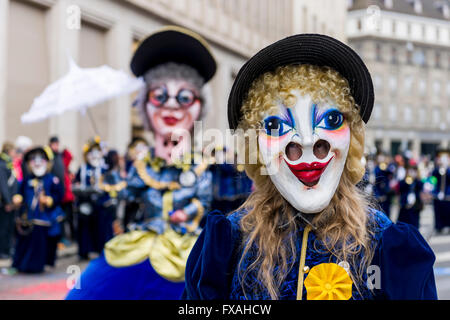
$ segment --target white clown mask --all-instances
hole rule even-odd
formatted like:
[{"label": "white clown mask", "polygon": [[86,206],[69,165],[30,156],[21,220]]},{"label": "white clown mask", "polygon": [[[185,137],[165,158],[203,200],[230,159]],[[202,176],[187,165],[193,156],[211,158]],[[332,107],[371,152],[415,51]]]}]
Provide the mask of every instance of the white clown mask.
[{"label": "white clown mask", "polygon": [[30,164],[29,162],[30,169],[34,176],[39,177],[40,177],[44,176],[47,172],[48,166],[48,162],[46,158],[41,155],[34,155],[30,160]]},{"label": "white clown mask", "polygon": [[278,112],[274,115],[266,115],[263,121],[263,128],[258,136],[258,142],[261,158],[273,183],[284,198],[296,209],[303,213],[318,213],[327,207],[336,191],[345,165],[350,143],[350,129],[343,115],[334,103],[317,103],[308,95],[302,95],[297,89],[289,92],[296,97],[295,105],[289,108],[280,103]]},{"label": "white clown mask", "polygon": [[98,148],[94,148],[89,152],[88,153],[86,157],[88,163],[94,167],[96,168],[101,166],[102,164],[103,166],[103,156],[102,152]]}]

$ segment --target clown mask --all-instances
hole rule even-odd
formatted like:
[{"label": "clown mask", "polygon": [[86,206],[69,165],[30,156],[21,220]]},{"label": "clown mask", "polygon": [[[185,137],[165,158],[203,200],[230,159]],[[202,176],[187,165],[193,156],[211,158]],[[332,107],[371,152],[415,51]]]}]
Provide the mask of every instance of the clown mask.
[{"label": "clown mask", "polygon": [[39,154],[40,155],[36,155],[31,158],[29,163],[30,169],[34,176],[38,177],[42,177],[43,176],[47,173],[48,165],[48,161],[46,158]]},{"label": "clown mask", "polygon": [[338,186],[345,164],[350,143],[350,129],[343,115],[335,104],[330,101],[326,103],[313,101],[309,95],[302,95],[297,89],[290,92],[296,99],[293,106],[288,107],[280,103],[277,113],[265,116],[263,120],[263,128],[258,135],[258,143],[261,157],[273,183],[284,198],[295,208],[303,213],[319,213],[328,206]]},{"label": "clown mask", "polygon": [[101,150],[97,149],[99,148],[95,148],[88,152],[88,153],[86,157],[87,158],[87,162],[92,166],[96,168],[101,166],[103,163],[103,156]]},{"label": "clown mask", "polygon": [[153,129],[157,135],[167,136],[177,129],[182,129],[188,131],[192,129],[194,121],[198,119],[201,111],[201,101],[198,93],[192,85],[185,81],[181,80],[168,80],[152,85],[149,91],[147,106],[147,115]]}]

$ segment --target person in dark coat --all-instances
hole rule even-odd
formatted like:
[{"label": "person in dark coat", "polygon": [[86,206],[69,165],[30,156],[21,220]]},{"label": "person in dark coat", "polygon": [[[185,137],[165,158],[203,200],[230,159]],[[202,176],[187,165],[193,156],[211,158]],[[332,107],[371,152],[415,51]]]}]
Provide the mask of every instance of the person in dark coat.
[{"label": "person in dark coat", "polygon": [[420,180],[418,176],[418,169],[416,163],[409,165],[407,169],[406,177],[399,182],[400,204],[400,209],[399,214],[398,221],[404,222],[412,225],[418,229],[420,220],[420,213],[423,208],[422,194],[423,190],[423,184]]},{"label": "person in dark coat", "polygon": [[50,173],[52,155],[50,150],[42,147],[36,147],[27,152],[24,156],[24,161],[27,165],[30,173],[22,182],[18,194],[14,196],[14,202],[21,205],[16,223],[17,227],[17,238],[12,267],[21,272],[30,273],[37,273],[44,272],[44,265],[54,266],[56,258],[57,244],[61,234],[61,223],[64,217],[64,213],[60,207],[60,204],[63,196],[62,183],[58,178]]},{"label": "person in dark coat", "polygon": [[432,173],[432,177],[434,177],[436,184],[433,193],[434,200],[433,202],[434,206],[435,220],[435,228],[437,232],[442,232],[443,229],[450,226],[450,168],[449,164],[450,154],[450,150],[442,149],[438,149],[436,156],[436,167]]},{"label": "person in dark coat", "polygon": [[0,155],[0,259],[5,259],[10,258],[12,241],[14,229],[14,219],[15,209],[12,198],[17,191],[18,186],[16,177],[15,177],[13,168],[12,159],[14,155],[14,147],[11,143],[5,142],[2,148],[2,152]]}]

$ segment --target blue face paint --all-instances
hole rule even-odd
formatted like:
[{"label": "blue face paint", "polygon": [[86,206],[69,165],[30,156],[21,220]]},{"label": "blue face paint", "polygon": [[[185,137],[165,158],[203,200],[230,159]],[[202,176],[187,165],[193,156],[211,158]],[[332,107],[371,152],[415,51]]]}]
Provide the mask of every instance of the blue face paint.
[{"label": "blue face paint", "polygon": [[[317,116],[314,117],[313,126],[314,130],[316,127],[328,130],[336,130],[340,128],[344,122],[344,117],[342,113],[338,110],[334,108],[325,111],[321,114]],[[316,110],[315,108],[314,106],[314,110]]]},{"label": "blue face paint", "polygon": [[270,136],[279,137],[284,135],[292,130],[295,126],[295,121],[293,116],[291,110],[283,105],[281,105],[282,111],[281,116],[270,116],[264,119],[264,127],[266,134]]}]

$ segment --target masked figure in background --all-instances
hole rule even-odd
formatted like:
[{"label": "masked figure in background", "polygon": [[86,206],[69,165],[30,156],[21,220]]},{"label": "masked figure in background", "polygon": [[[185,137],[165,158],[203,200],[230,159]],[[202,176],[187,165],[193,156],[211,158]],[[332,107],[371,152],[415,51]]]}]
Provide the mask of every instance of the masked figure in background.
[{"label": "masked figure in background", "polygon": [[77,230],[78,254],[81,259],[88,259],[90,252],[100,253],[106,241],[112,238],[112,225],[104,225],[104,220],[100,216],[103,202],[101,198],[102,192],[100,188],[101,179],[104,168],[104,160],[99,138],[95,138],[87,143],[83,148],[84,161],[77,173],[75,177],[73,191],[76,197],[77,219]]},{"label": "masked figure in background", "polygon": [[436,168],[432,171],[432,176],[436,182],[433,193],[434,198],[433,205],[434,203],[435,223],[435,228],[437,232],[441,232],[444,228],[450,226],[450,154],[450,150],[440,149],[436,155]]},{"label": "masked figure in background", "polygon": [[331,299],[437,299],[433,272],[434,254],[419,232],[407,224],[393,224],[383,213],[370,208],[367,199],[356,186],[363,176],[365,169],[361,160],[364,150],[364,122],[369,121],[374,99],[371,77],[361,58],[350,47],[328,36],[312,34],[302,34],[285,38],[260,51],[244,65],[238,74],[231,91],[228,106],[228,118],[231,129],[242,128],[247,134],[244,153],[249,157],[246,162],[246,172],[253,181],[255,189],[241,208],[230,215],[209,214],[202,234],[192,250],[186,268],[186,288],[183,297],[193,299]]},{"label": "masked figure in background", "polygon": [[217,146],[214,150],[214,157],[215,163],[210,166],[210,170],[213,176],[213,199],[211,207],[224,213],[228,213],[233,211],[243,204],[251,192],[252,182],[247,176],[244,170],[244,166],[241,164],[237,164],[237,158],[234,156],[231,163],[227,163],[226,158],[229,152],[224,146]]},{"label": "masked figure in background", "polygon": [[377,157],[377,166],[375,167],[374,174],[375,178],[373,188],[373,193],[382,211],[390,218],[391,204],[392,198],[395,192],[391,188],[391,182],[393,179],[394,175],[390,167],[387,162],[386,156],[380,153]]},{"label": "masked figure in background", "polygon": [[185,266],[188,255],[200,232],[199,222],[207,211],[212,197],[211,174],[207,169],[207,162],[198,161],[192,154],[193,137],[185,133],[193,133],[194,121],[202,119],[206,108],[203,87],[215,74],[216,64],[207,44],[199,35],[178,27],[167,27],[144,40],[135,53],[130,66],[136,76],[144,76],[146,86],[139,96],[138,105],[142,112],[143,121],[154,134],[155,146],[146,159],[136,161],[129,174],[127,191],[143,202],[145,218],[143,222],[134,226],[131,231],[116,237],[106,244],[103,256],[91,263],[81,278],[81,290],[71,290],[67,299],[179,299],[184,288]]},{"label": "masked figure in background", "polygon": [[[150,148],[148,142],[143,138],[139,137],[135,137],[129,145],[128,148],[126,158],[126,172],[129,173],[132,169],[134,173],[133,164],[137,161],[147,161],[149,156]],[[126,229],[128,225],[137,222],[142,222],[143,214],[142,201],[140,201],[140,198],[136,198],[136,193],[133,192],[128,194],[126,200],[125,213],[123,221],[123,228]]]},{"label": "masked figure in background", "polygon": [[[104,244],[112,238],[114,234],[121,232],[122,229],[117,220],[117,212],[120,200],[125,199],[126,191],[127,182],[120,176],[119,157],[118,151],[110,150],[105,157],[105,169],[99,184],[99,189],[104,192],[100,195],[99,202],[101,208],[99,212],[99,234],[103,237],[99,240],[102,244],[103,249]],[[110,226],[114,226],[111,230]]]},{"label": "masked figure in background", "polygon": [[19,190],[19,194],[15,195],[13,200],[17,205],[21,205],[19,211],[19,215],[17,219],[17,237],[15,253],[12,266],[21,272],[38,273],[43,271],[45,265],[54,266],[56,256],[57,246],[61,233],[61,223],[64,218],[64,213],[60,206],[63,196],[63,182],[58,178],[50,173],[51,167],[52,151],[48,148],[36,147],[24,154],[24,158],[29,174],[21,183]]},{"label": "masked figure in background", "polygon": [[399,221],[410,224],[419,229],[420,213],[423,208],[423,184],[418,175],[418,169],[417,164],[414,160],[410,160],[406,168],[406,177],[399,182],[400,206],[399,216],[398,217],[397,222]]}]

